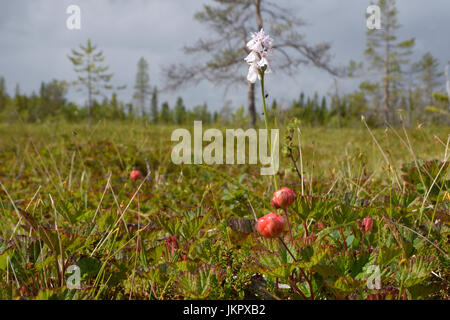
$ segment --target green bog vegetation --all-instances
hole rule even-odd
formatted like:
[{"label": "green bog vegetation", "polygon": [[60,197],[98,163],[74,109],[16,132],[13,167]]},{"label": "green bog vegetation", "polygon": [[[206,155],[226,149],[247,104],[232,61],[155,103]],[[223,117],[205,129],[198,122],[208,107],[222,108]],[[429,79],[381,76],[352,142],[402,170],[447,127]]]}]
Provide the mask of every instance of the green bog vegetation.
[{"label": "green bog vegetation", "polygon": [[[0,125],[0,299],[448,299],[450,205],[448,164],[449,150],[448,127],[393,128],[369,130],[363,125],[354,129],[333,129],[300,127],[294,121],[280,129],[280,169],[277,176],[278,187],[288,187],[295,192],[295,202],[287,209],[293,240],[286,228],[280,239],[263,238],[255,229],[255,219],[276,211],[270,204],[274,190],[271,176],[261,176],[259,165],[176,165],[172,163],[170,135],[174,128],[169,126],[100,121],[88,128],[85,124]],[[132,180],[129,173],[134,169],[142,171],[142,179]],[[374,224],[365,229],[361,226],[365,218],[371,218]]]}]

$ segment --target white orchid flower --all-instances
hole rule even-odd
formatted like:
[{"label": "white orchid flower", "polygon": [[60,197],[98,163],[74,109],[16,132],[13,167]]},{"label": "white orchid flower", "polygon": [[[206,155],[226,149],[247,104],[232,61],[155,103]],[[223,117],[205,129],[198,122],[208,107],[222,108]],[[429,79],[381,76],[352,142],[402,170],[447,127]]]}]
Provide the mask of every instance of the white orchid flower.
[{"label": "white orchid flower", "polygon": [[261,70],[264,67],[268,68],[269,67],[269,63],[266,57],[262,57],[257,64],[258,64],[258,66]]},{"label": "white orchid flower", "polygon": [[249,71],[247,76],[247,80],[252,83],[255,83],[257,78],[260,78],[259,71],[257,65],[253,64],[251,66],[250,64]]},{"label": "white orchid flower", "polygon": [[268,58],[272,50],[272,46],[273,40],[269,36],[265,34],[263,29],[256,33],[252,33],[252,38],[247,44],[247,46],[250,51],[248,55],[244,60],[249,64],[249,71],[247,76],[247,80],[252,83],[256,82],[256,78],[261,78],[260,72],[269,73],[271,72],[269,64]]},{"label": "white orchid flower", "polygon": [[252,51],[251,51],[249,55],[244,59],[248,64],[258,63],[260,59],[257,53],[256,55],[256,52]]}]

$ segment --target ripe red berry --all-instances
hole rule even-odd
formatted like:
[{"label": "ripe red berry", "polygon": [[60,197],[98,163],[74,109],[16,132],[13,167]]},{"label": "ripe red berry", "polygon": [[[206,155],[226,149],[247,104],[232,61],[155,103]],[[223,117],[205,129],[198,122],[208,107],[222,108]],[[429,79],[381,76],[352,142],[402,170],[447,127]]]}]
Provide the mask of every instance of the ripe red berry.
[{"label": "ripe red berry", "polygon": [[276,209],[280,208],[285,209],[293,203],[295,199],[295,194],[291,189],[287,188],[283,188],[274,192],[273,198],[270,202],[272,206]]},{"label": "ripe red berry", "polygon": [[364,232],[368,232],[372,229],[373,225],[373,219],[369,217],[365,217],[363,220],[362,224],[364,228]]},{"label": "ripe red berry", "polygon": [[273,198],[271,201],[270,199],[270,202],[271,206],[275,209],[279,209],[279,208]]},{"label": "ripe red berry", "polygon": [[285,226],[285,222],[283,218],[276,213],[272,212],[262,217],[258,220],[256,228],[259,233],[263,236],[269,238],[274,238],[280,236],[283,231]]},{"label": "ripe red berry", "polygon": [[142,178],[142,175],[140,171],[138,170],[133,170],[130,174],[130,178],[133,180],[137,180]]},{"label": "ripe red berry", "polygon": [[358,219],[357,222],[357,224],[359,228],[363,233],[367,233],[368,232],[372,229],[373,225],[373,219],[369,217],[365,217],[362,221]]}]

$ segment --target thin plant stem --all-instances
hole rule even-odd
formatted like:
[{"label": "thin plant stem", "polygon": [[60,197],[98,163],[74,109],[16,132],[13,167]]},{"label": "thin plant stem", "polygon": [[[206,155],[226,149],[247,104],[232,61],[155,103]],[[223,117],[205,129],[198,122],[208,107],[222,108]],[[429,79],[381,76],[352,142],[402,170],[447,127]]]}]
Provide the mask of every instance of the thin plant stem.
[{"label": "thin plant stem", "polygon": [[[265,125],[267,134],[269,134],[269,129],[267,113],[266,108],[266,103],[264,89],[264,74],[265,70],[261,71],[260,72],[261,80],[260,78],[262,96],[263,106]],[[272,162],[273,160],[272,148],[271,141],[271,137],[268,138],[269,146],[269,152],[271,156]],[[273,177],[275,189],[278,189],[278,186],[276,174],[274,172]]]},{"label": "thin plant stem", "polygon": [[283,245],[286,249],[287,251],[293,259],[295,263],[296,262],[298,261],[296,259],[290,250],[287,246],[283,239],[281,238],[283,237],[279,237],[279,239]]},{"label": "thin plant stem", "polygon": [[339,231],[341,235],[345,249],[345,251],[348,251],[348,246],[347,248],[346,240],[344,234],[341,227],[340,229],[339,227]]},{"label": "thin plant stem", "polygon": [[306,218],[303,222],[303,224],[305,231],[305,236],[307,237],[309,236],[308,227],[306,222]]},{"label": "thin plant stem", "polygon": [[[312,282],[311,284],[312,275],[310,271],[310,275],[311,279],[308,278],[305,272],[302,268],[299,268],[302,273],[303,276],[307,282],[309,286],[311,295],[309,299],[314,300],[314,296]],[[297,262],[296,258],[294,256],[282,238],[283,237],[279,237],[279,239],[290,255],[294,261],[295,262]],[[292,280],[291,285],[297,289],[296,291],[300,292],[300,291],[295,285],[295,281],[293,281]],[[302,295],[305,299],[307,297],[302,294]]]},{"label": "thin plant stem", "polygon": [[365,236],[365,232],[361,233],[363,234],[361,241],[361,251],[365,250],[364,249],[364,244]]},{"label": "thin plant stem", "polygon": [[314,296],[314,292],[312,284],[312,272],[310,269],[309,272],[310,279],[307,278],[307,281],[310,289],[311,299],[311,300],[315,300]]},{"label": "thin plant stem", "polygon": [[289,218],[287,211],[287,209],[284,209],[284,212],[287,220],[290,236],[292,242],[294,238],[293,237],[290,223]]},{"label": "thin plant stem", "polygon": [[301,295],[304,300],[308,300],[308,299],[304,293],[298,288],[294,280],[292,279],[290,279],[290,283],[295,292],[299,293]]},{"label": "thin plant stem", "polygon": [[137,262],[138,255],[140,247],[140,194],[138,194],[137,197],[137,215],[138,227],[136,243],[136,247],[134,265],[132,276],[131,287],[129,297],[130,301],[131,300],[135,283],[135,277]]}]

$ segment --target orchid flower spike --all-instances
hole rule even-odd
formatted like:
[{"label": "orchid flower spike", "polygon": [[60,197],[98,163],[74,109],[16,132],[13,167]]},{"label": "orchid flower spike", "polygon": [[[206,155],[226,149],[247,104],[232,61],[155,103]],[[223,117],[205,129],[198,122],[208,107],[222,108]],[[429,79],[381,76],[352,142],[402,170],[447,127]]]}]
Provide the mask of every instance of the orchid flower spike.
[{"label": "orchid flower spike", "polygon": [[244,59],[249,65],[249,71],[247,76],[247,80],[254,84],[257,78],[261,79],[261,73],[269,73],[271,72],[269,64],[269,56],[272,52],[272,47],[273,39],[265,34],[263,29],[256,33],[252,33],[252,39],[247,43],[247,47],[250,51],[249,55]]}]

